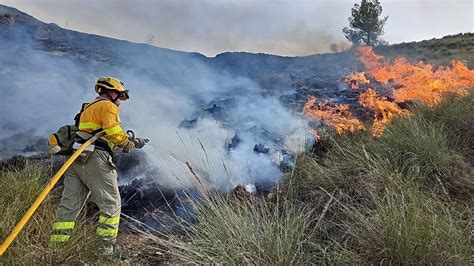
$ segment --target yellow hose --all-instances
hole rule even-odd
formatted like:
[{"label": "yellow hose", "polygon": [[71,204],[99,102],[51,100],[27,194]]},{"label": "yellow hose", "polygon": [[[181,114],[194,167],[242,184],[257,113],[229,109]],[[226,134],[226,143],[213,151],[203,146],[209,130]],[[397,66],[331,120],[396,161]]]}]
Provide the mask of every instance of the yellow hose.
[{"label": "yellow hose", "polygon": [[66,162],[60,169],[56,174],[50,181],[29,209],[21,219],[0,247],[0,255],[1,257],[6,250],[26,224],[39,206],[43,201],[55,185],[60,178],[70,166],[84,150],[88,147],[99,138],[105,135],[105,132],[101,131],[88,140],[83,144],[80,147]]}]

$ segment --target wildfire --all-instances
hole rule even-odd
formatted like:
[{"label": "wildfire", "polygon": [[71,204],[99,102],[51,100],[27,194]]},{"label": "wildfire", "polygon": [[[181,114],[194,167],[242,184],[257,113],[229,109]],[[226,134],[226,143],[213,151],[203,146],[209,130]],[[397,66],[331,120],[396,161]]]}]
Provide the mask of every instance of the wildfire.
[{"label": "wildfire", "polygon": [[350,75],[346,77],[345,81],[350,85],[353,90],[358,89],[360,85],[369,84],[370,82],[366,77],[365,72],[355,72]]},{"label": "wildfire", "polygon": [[372,133],[374,136],[378,136],[382,135],[384,129],[387,124],[395,117],[401,115],[407,115],[410,113],[406,110],[402,109],[395,103],[389,101],[386,97],[382,97],[378,96],[374,89],[370,88],[363,92],[359,96],[359,102],[362,106],[371,110],[374,112],[374,120],[373,124]]},{"label": "wildfire", "polygon": [[356,56],[358,56],[364,66],[365,66],[366,70],[371,71],[377,68],[381,65],[380,61],[385,57],[377,55],[373,52],[373,51],[372,47],[368,46],[364,46],[356,49],[355,52]]},{"label": "wildfire", "polygon": [[311,118],[319,120],[335,128],[338,133],[341,134],[348,132],[354,133],[357,130],[362,130],[365,128],[362,124],[352,113],[349,109],[349,106],[345,104],[324,104],[316,99],[316,97],[311,97],[306,103],[304,107],[304,113]]},{"label": "wildfire", "polygon": [[421,100],[430,107],[437,105],[443,98],[445,93],[452,93],[456,95],[463,96],[467,95],[468,91],[474,84],[474,70],[470,70],[463,61],[453,61],[449,67],[439,67],[421,62],[417,64],[410,64],[403,58],[396,59],[393,63],[384,64],[380,62],[383,57],[378,56],[370,49],[358,48],[364,52],[357,53],[362,55],[361,61],[367,69],[372,69],[366,74],[382,84],[387,84],[392,86],[392,94],[396,102],[404,102],[416,99]]},{"label": "wildfire", "polygon": [[[377,82],[390,93],[390,98],[379,96],[374,88],[370,88],[360,93],[358,99],[360,105],[374,112],[374,119],[372,131],[373,136],[380,136],[387,124],[397,116],[411,114],[408,110],[402,109],[397,103],[409,102],[416,100],[421,100],[427,105],[432,107],[440,103],[447,93],[461,96],[465,96],[474,85],[474,70],[470,70],[463,61],[453,61],[449,67],[436,66],[422,62],[412,64],[402,57],[390,62],[385,61],[383,56],[376,55],[371,47],[360,47],[354,50],[367,72],[355,72],[346,77],[345,81],[355,90],[361,85],[370,84],[370,80]],[[321,120],[335,128],[339,134],[346,132],[353,132],[358,129],[363,129],[363,124],[350,112],[348,104],[332,105],[328,104],[324,105],[312,96],[304,106],[304,113],[312,118]]]}]

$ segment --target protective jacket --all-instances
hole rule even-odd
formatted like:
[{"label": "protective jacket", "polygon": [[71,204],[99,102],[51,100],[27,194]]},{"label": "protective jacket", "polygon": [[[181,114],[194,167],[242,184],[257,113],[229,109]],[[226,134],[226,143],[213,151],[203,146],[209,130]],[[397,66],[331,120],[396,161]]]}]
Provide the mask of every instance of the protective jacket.
[{"label": "protective jacket", "polygon": [[108,145],[111,150],[118,146],[121,146],[128,142],[128,136],[121,126],[121,122],[119,116],[119,110],[118,106],[106,98],[104,97],[97,97],[93,102],[89,104],[81,114],[79,122],[78,129],[85,132],[90,133],[102,128],[106,134],[102,139],[107,142]]}]

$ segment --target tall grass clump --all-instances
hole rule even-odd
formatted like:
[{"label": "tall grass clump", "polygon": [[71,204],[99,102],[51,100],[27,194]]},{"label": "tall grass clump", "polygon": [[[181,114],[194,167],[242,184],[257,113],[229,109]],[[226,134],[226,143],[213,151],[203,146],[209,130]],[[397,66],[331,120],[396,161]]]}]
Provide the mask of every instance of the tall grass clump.
[{"label": "tall grass clump", "polygon": [[332,133],[326,140],[331,149],[321,157],[305,154],[299,156],[293,175],[286,180],[286,185],[295,199],[296,204],[310,204],[316,211],[324,208],[324,199],[330,196],[334,196],[334,203],[329,208],[322,232],[313,236],[313,242],[324,240],[337,243],[351,255],[352,262],[367,263],[407,264],[422,263],[472,263],[473,245],[472,237],[473,227],[472,211],[474,194],[472,157],[473,99],[471,94],[462,98],[449,98],[434,109],[426,107],[412,107],[413,115],[397,118],[388,125],[381,137],[375,138],[368,132],[359,132],[353,135],[340,136]]},{"label": "tall grass clump", "polygon": [[[45,264],[96,262],[101,260],[93,254],[92,246],[94,242],[94,232],[93,227],[87,223],[85,217],[80,217],[77,223],[73,238],[65,244],[60,246],[51,246],[49,242],[49,237],[51,230],[51,226],[54,220],[55,211],[58,205],[60,193],[55,188],[40,206],[24,228],[0,259],[0,263],[31,264]],[[46,167],[39,164],[35,164],[27,161],[24,167],[5,170],[0,171],[0,237],[3,242],[43,189],[50,174]]]},{"label": "tall grass clump", "polygon": [[449,137],[448,141],[456,150],[466,157],[467,160],[472,164],[474,160],[474,110],[474,89],[471,89],[469,94],[466,96],[461,98],[457,98],[453,96],[449,96],[447,100],[442,102],[435,108],[422,107],[418,109],[418,114],[431,122],[442,126]]},{"label": "tall grass clump", "polygon": [[403,174],[409,177],[416,177],[423,185],[424,189],[437,190],[455,198],[464,197],[470,197],[474,191],[474,180],[472,180],[472,164],[466,156],[464,156],[458,145],[458,139],[466,138],[463,134],[459,134],[448,128],[446,124],[427,119],[422,113],[415,113],[412,117],[396,119],[389,127],[381,138],[374,140],[380,148],[390,154],[389,160],[393,170],[400,169],[404,169]]},{"label": "tall grass clump", "polygon": [[[4,240],[16,224],[27,211],[41,190],[44,183],[45,172],[43,168],[27,164],[22,170],[0,171],[0,193],[1,197],[0,206],[0,213],[2,214],[0,220],[0,238]],[[42,206],[38,209],[35,215],[3,256],[2,259],[10,257],[20,258],[24,256],[28,259],[35,253],[39,254],[43,253],[49,233],[48,229],[51,225],[54,213],[52,203],[50,199],[46,199]]]},{"label": "tall grass clump", "polygon": [[343,222],[342,230],[348,232],[348,239],[351,239],[353,247],[362,261],[371,263],[402,264],[468,264],[470,257],[473,253],[472,242],[472,236],[467,234],[473,230],[473,218],[468,215],[472,212],[468,207],[462,212],[453,206],[444,203],[429,195],[425,195],[416,184],[408,184],[400,181],[401,187],[385,187],[383,194],[372,194],[370,199],[375,206],[371,208],[354,208],[353,206],[343,210],[347,218]]},{"label": "tall grass clump", "polygon": [[276,202],[270,202],[257,198],[253,200],[243,199],[213,193],[209,198],[196,203],[195,208],[195,215],[198,221],[196,224],[186,224],[183,228],[185,233],[179,236],[169,235],[156,237],[148,233],[148,235],[181,263],[211,264],[241,264],[274,265],[298,265],[309,263],[313,256],[309,239],[312,229],[311,210],[305,208],[292,205],[283,199]]}]

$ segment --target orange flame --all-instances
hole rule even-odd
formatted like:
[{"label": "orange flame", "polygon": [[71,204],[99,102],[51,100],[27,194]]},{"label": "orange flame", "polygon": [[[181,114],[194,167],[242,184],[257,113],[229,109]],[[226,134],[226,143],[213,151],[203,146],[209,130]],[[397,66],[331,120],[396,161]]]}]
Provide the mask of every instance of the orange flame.
[{"label": "orange flame", "polygon": [[382,135],[384,129],[387,124],[395,117],[401,115],[407,115],[410,113],[406,110],[402,109],[395,103],[390,101],[385,97],[379,97],[374,89],[370,88],[363,92],[359,96],[359,103],[364,107],[374,111],[374,119],[372,131],[372,136],[378,136]]},{"label": "orange flame", "polygon": [[353,90],[354,90],[358,89],[360,85],[368,84],[371,82],[366,78],[365,73],[366,72],[355,72],[346,77],[345,81],[350,85]]},{"label": "orange flame", "polygon": [[[474,70],[469,70],[464,62],[458,61],[453,61],[450,67],[439,67],[421,62],[417,64],[410,64],[403,58],[396,59],[393,63],[383,64],[379,63],[382,58],[373,53],[372,49],[362,49],[367,53],[358,53],[364,56],[360,59],[367,69],[372,69],[367,74],[375,79],[379,83],[392,85],[392,90],[393,96],[396,102],[404,102],[416,99],[421,100],[426,104],[431,107],[440,103],[446,93],[452,93],[456,95],[463,96],[467,95],[468,91],[474,84]],[[374,63],[375,58],[378,65]]]},{"label": "orange flame", "polygon": [[371,71],[377,68],[381,65],[381,60],[385,57],[377,55],[373,52],[373,51],[372,47],[368,46],[361,46],[363,47],[359,47],[355,50],[356,56],[358,56],[359,57],[362,63],[368,71]]},{"label": "orange flame", "polygon": [[[345,79],[355,91],[361,85],[370,83],[369,77],[389,89],[394,100],[390,102],[388,98],[379,96],[374,89],[370,88],[359,94],[359,104],[375,113],[372,131],[373,136],[380,136],[387,124],[397,116],[410,114],[410,112],[399,107],[398,103],[416,100],[420,100],[429,106],[434,106],[441,102],[444,96],[449,93],[461,96],[467,95],[470,89],[474,87],[474,70],[470,70],[463,61],[453,61],[449,67],[440,67],[422,62],[410,65],[405,58],[398,58],[391,63],[383,61],[384,57],[375,54],[371,47],[360,47],[355,50],[367,72],[352,73]],[[358,129],[364,129],[362,124],[350,111],[348,105],[341,104],[337,105],[323,104],[317,101],[315,97],[311,97],[304,107],[304,113],[312,118],[321,120],[335,128],[339,134],[346,132],[354,132]]]},{"label": "orange flame", "polygon": [[338,104],[332,105],[328,104],[324,104],[316,99],[317,98],[313,96],[305,103],[303,111],[307,116],[314,119],[319,120],[335,128],[339,135],[345,132],[349,132],[353,133],[357,130],[362,130],[365,128],[360,121],[356,118],[354,116],[350,110],[348,105],[344,104]]}]

